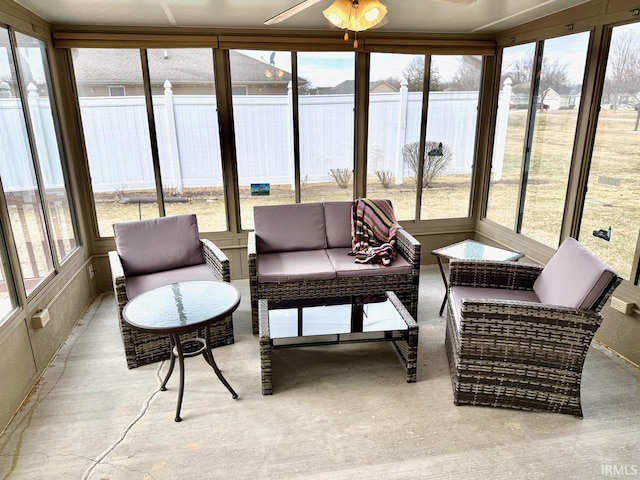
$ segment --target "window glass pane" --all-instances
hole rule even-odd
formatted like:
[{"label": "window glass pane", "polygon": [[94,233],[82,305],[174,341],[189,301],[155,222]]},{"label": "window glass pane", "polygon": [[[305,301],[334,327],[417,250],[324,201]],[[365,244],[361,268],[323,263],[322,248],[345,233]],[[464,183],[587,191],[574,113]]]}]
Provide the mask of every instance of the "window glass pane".
[{"label": "window glass pane", "polygon": [[2,52],[2,60],[5,65],[2,81],[2,96],[0,100],[0,172],[12,230],[20,262],[26,293],[30,294],[43,278],[53,272],[53,264],[51,252],[45,229],[43,210],[33,164],[18,87],[16,74],[12,59],[7,29],[0,29],[0,48]]},{"label": "window glass pane", "polygon": [[624,278],[630,279],[640,226],[640,171],[639,167],[640,133],[640,22],[613,28],[601,105],[598,120],[595,143],[592,155],[588,186],[581,225],[580,240]]},{"label": "window glass pane", "polygon": [[353,200],[354,127],[355,76],[355,54],[351,52],[302,52],[297,54],[298,67],[299,118],[301,189],[301,198],[303,202],[346,200]]},{"label": "window glass pane", "polygon": [[[420,136],[423,94],[424,55],[372,53],[370,63],[370,79],[367,167],[367,197],[391,199],[397,220],[414,220],[416,204],[416,182],[417,154]],[[420,80],[416,82],[416,73],[421,67],[422,73]]]},{"label": "window glass pane", "polygon": [[482,56],[431,56],[430,85],[428,110],[422,197],[420,219],[430,219],[468,217],[475,146],[476,130],[482,67]]},{"label": "window glass pane", "polygon": [[45,191],[46,207],[48,211],[52,239],[57,256],[60,262],[77,246],[75,229],[60,157],[60,151],[52,108],[53,100],[49,84],[49,73],[45,46],[42,41],[16,32],[20,72],[27,91],[27,100],[43,186]]},{"label": "window glass pane", "polygon": [[148,49],[147,54],[152,92],[152,97],[166,215],[193,213],[197,214],[199,231],[225,231],[227,227],[220,144],[214,80],[213,53],[211,49]]},{"label": "window glass pane", "polygon": [[[112,224],[121,221],[153,218],[159,215],[156,193],[140,56],[139,49],[102,49],[80,48],[72,50],[72,55],[85,144],[88,160],[99,232],[100,236],[113,236]],[[125,96],[110,96],[109,85],[125,85]]]},{"label": "window glass pane", "polygon": [[534,110],[535,117],[521,232],[527,236],[552,247],[557,247],[559,240],[575,134],[579,104],[589,39],[589,32],[585,32],[545,41],[538,93]]},{"label": "window glass pane", "polygon": [[[8,34],[5,29],[0,29],[0,64],[3,73],[0,82],[0,160],[2,181],[5,181],[5,173],[8,169],[6,165],[7,159],[14,158],[10,155],[20,156],[25,153],[15,148],[13,142],[18,135],[23,136],[25,132],[19,128],[20,122],[16,117],[20,111],[20,104],[16,97],[18,93],[14,77],[9,75],[9,69],[12,62]],[[2,230],[0,228],[0,261],[2,265],[0,269],[0,318],[5,318],[16,306],[14,285],[12,281],[6,254],[6,244]]]},{"label": "window glass pane", "polygon": [[503,53],[500,79],[501,89],[499,96],[494,141],[490,183],[486,216],[487,218],[508,228],[515,229],[518,206],[518,196],[521,174],[525,136],[527,129],[527,115],[535,49],[535,42],[503,49]]},{"label": "window glass pane", "polygon": [[233,91],[233,111],[240,203],[241,229],[253,229],[253,206],[257,205],[294,203],[295,199],[291,79],[291,54],[287,52],[255,51],[232,51],[230,53],[230,66]]}]

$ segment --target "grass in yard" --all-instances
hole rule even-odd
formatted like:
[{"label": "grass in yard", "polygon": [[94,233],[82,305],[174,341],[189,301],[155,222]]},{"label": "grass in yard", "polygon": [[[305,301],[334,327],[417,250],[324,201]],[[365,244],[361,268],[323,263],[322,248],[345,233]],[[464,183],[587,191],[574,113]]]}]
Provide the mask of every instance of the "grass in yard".
[{"label": "grass in yard", "polygon": [[[633,132],[636,112],[602,110],[584,212],[580,241],[623,276],[629,276],[637,239],[640,215],[640,200],[636,192],[640,179],[640,132]],[[536,124],[523,221],[523,234],[554,247],[558,244],[574,137],[577,111],[571,110],[537,112]],[[491,183],[489,194],[488,218],[509,228],[514,229],[520,177],[526,115],[525,111],[512,111],[509,115],[502,179]],[[423,191],[421,219],[455,218],[468,216],[471,175],[450,175],[437,178],[433,186]],[[221,189],[184,192],[190,202],[166,204],[167,214],[196,213],[201,231],[217,232],[227,230],[224,198]],[[122,204],[113,196],[99,195],[96,204],[100,235],[112,236],[112,222],[158,217],[158,208],[156,203]],[[405,183],[384,188],[377,177],[370,177],[367,185],[368,197],[391,199],[398,220],[414,220],[416,200],[415,186],[412,180],[406,179]],[[271,195],[251,197],[248,187],[241,187],[240,198],[242,229],[253,229],[253,205],[294,203],[294,192],[289,185],[271,185]],[[304,185],[301,193],[303,202],[352,200],[352,184],[343,190],[334,182]],[[610,226],[614,232],[610,243],[592,236],[591,231]],[[141,196],[154,196],[156,192],[136,192]],[[614,179],[603,183],[602,176]]]}]

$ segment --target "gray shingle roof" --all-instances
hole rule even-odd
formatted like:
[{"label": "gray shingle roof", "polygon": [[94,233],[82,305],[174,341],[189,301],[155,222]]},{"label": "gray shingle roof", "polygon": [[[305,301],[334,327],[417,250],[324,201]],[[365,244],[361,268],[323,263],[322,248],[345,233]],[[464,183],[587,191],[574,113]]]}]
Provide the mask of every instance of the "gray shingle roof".
[{"label": "gray shingle roof", "polygon": [[[74,69],[78,83],[140,83],[142,77],[139,50],[133,49],[114,50],[110,49],[73,49]],[[168,80],[174,83],[190,82],[195,83],[212,83],[213,59],[210,49],[148,49],[147,53],[149,61],[151,81],[163,81]],[[243,83],[266,82],[265,69],[273,68],[268,64],[235,51],[230,51],[230,57],[233,83]],[[282,77],[275,76],[267,80],[271,83],[288,84],[291,79],[291,73],[284,71]]]}]

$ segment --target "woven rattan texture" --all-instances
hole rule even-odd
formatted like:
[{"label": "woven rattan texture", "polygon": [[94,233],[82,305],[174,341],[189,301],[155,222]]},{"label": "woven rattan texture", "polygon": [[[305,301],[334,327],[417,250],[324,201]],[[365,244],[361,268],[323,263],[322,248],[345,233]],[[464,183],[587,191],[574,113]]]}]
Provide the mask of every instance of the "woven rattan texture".
[{"label": "woven rattan texture", "polygon": [[[565,307],[513,301],[489,300],[462,300],[460,327],[455,321],[452,302],[447,303],[446,347],[452,382],[455,404],[481,405],[570,414],[582,416],[580,389],[583,366],[590,343],[602,320],[600,310],[621,279],[617,276],[594,308],[588,311]],[[511,262],[475,262],[453,261],[451,265],[450,282],[451,287],[460,285],[517,289],[530,289],[541,267]]]},{"label": "woven rattan texture", "polygon": [[[120,259],[116,251],[110,251],[109,256],[114,290],[117,303],[119,323],[128,368],[133,368],[170,358],[170,348],[169,336],[149,334],[132,329],[123,319],[122,312],[128,301],[126,290],[126,279]],[[230,281],[230,273],[229,260],[221,250],[211,242],[207,240],[201,240],[204,259],[207,266],[213,273],[216,279],[228,282]],[[213,348],[234,343],[232,316],[229,316],[223,321],[210,326],[210,337]],[[181,336],[185,338],[196,337],[197,331]]]},{"label": "woven rattan texture", "polygon": [[259,283],[257,279],[257,266],[258,258],[255,232],[250,232],[247,245],[250,283],[252,322],[252,329],[254,334],[258,334],[258,299],[265,299],[273,301],[302,299],[307,298],[328,298],[355,295],[381,294],[389,290],[394,292],[407,309],[413,318],[417,318],[421,245],[414,237],[404,230],[398,230],[396,237],[396,250],[412,267],[410,274],[386,274],[367,276],[339,277],[326,280]]}]

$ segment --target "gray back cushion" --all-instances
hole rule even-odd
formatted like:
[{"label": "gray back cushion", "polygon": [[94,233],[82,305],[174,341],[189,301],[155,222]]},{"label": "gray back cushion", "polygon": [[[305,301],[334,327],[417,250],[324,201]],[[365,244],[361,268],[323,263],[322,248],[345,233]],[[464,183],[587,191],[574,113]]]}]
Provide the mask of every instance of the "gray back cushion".
[{"label": "gray back cushion", "polygon": [[352,201],[339,201],[337,202],[324,202],[324,208],[327,243],[327,248],[350,248],[352,243],[351,222],[351,213]]},{"label": "gray back cushion", "polygon": [[326,245],[326,240],[324,210],[322,203],[311,203],[307,204],[295,204],[264,206],[254,206],[254,225],[257,242],[257,251],[262,253],[296,251],[324,249]]},{"label": "gray back cushion", "polygon": [[121,259],[125,275],[130,276],[147,274],[204,263],[201,244],[199,239],[196,215],[190,214],[158,218],[146,220],[117,223],[113,225],[116,248]]},{"label": "gray back cushion", "polygon": [[533,289],[542,304],[559,305],[586,310],[591,309],[600,297],[604,293],[615,274],[610,268],[574,239],[568,236],[549,261],[533,285]]}]

